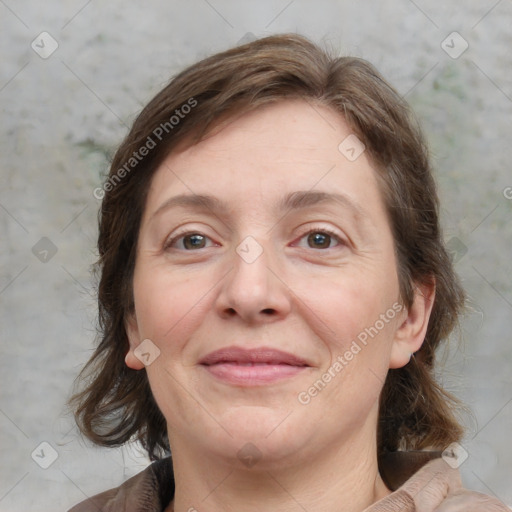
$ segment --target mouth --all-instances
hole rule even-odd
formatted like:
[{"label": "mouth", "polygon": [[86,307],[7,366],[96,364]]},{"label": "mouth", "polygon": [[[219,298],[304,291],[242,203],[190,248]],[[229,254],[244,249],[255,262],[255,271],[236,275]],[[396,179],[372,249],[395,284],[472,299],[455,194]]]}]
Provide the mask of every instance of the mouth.
[{"label": "mouth", "polygon": [[237,347],[228,347],[211,353],[200,360],[200,365],[209,373],[216,378],[228,383],[243,386],[252,386],[263,385],[290,378],[299,374],[311,366],[304,359],[289,353],[269,348],[245,349]]}]

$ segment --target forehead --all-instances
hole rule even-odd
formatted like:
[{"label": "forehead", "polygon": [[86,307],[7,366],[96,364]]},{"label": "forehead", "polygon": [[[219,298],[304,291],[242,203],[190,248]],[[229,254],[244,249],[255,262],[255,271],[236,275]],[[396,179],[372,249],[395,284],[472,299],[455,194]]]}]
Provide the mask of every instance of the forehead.
[{"label": "forehead", "polygon": [[349,159],[344,151],[343,141],[355,137],[350,127],[339,113],[325,106],[302,100],[287,100],[259,108],[243,115],[225,120],[214,128],[201,142],[172,152],[162,164],[153,177],[147,204],[147,214],[151,214],[164,202],[174,195],[192,194],[217,196],[225,203],[241,208],[250,206],[253,201],[261,209],[263,200],[274,212],[276,203],[283,203],[283,197],[299,190],[341,193],[356,201],[364,201],[378,207],[382,206],[373,167],[365,152],[355,159]]},{"label": "forehead", "polygon": [[[263,146],[267,149],[275,149],[282,153],[285,148],[300,148],[305,151],[315,152],[329,150],[336,152],[341,138],[353,132],[340,113],[316,100],[294,99],[284,99],[276,102],[262,105],[251,111],[239,114],[228,114],[212,124],[202,141],[175,153],[183,152],[190,156],[198,152],[214,151],[218,154],[224,151],[233,155],[240,151],[246,151]],[[300,153],[299,157],[305,156]]]}]

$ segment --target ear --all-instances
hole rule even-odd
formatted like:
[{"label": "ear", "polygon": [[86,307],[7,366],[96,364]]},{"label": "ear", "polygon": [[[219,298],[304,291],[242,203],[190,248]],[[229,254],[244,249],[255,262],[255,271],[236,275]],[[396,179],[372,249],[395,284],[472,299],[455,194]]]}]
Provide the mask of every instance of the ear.
[{"label": "ear", "polygon": [[407,311],[407,315],[396,332],[392,347],[389,367],[392,369],[401,368],[408,364],[412,355],[420,349],[424,341],[435,298],[435,282],[433,279],[431,284],[421,285],[416,286],[415,292],[412,305]]},{"label": "ear", "polygon": [[129,343],[129,350],[125,357],[125,362],[128,367],[135,370],[140,370],[145,367],[142,361],[138,358],[136,356],[134,352],[135,350],[141,342],[140,337],[136,316],[135,312],[128,315],[125,320],[125,328]]}]

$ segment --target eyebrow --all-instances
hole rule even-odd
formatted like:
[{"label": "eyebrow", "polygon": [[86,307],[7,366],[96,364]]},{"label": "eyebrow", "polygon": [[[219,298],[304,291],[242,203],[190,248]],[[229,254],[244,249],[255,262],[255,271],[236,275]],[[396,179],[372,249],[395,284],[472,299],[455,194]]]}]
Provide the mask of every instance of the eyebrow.
[{"label": "eyebrow", "polygon": [[167,210],[177,207],[181,207],[201,210],[218,211],[221,213],[227,213],[227,205],[222,201],[215,197],[210,195],[190,194],[179,194],[181,195],[174,196],[168,199],[153,213],[152,218]]},{"label": "eyebrow", "polygon": [[[343,194],[320,191],[296,191],[286,195],[277,205],[277,212],[284,213],[293,210],[298,210],[320,205],[326,205],[339,203],[345,208],[351,210],[355,216],[357,220],[365,220],[368,216],[360,205],[347,196]],[[229,209],[227,204],[214,196],[199,194],[182,194],[172,197],[167,200],[153,213],[152,218],[171,208],[180,207],[212,212],[227,216]]]},{"label": "eyebrow", "polygon": [[302,209],[319,205],[326,205],[339,203],[344,207],[352,211],[359,218],[365,218],[367,216],[362,207],[346,195],[338,193],[334,193],[321,191],[297,191],[289,194],[283,198],[279,205],[279,210],[284,211]]}]

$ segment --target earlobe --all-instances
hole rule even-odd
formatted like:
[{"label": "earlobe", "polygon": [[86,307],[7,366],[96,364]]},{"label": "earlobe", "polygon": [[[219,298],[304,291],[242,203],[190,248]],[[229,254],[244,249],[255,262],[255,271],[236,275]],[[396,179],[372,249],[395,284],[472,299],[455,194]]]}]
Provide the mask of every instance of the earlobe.
[{"label": "earlobe", "polygon": [[407,311],[407,315],[395,333],[395,338],[393,342],[389,367],[394,369],[403,367],[409,363],[414,353],[420,350],[425,338],[430,317],[432,310],[435,297],[435,281],[427,285],[417,285],[412,305]]},{"label": "earlobe", "polygon": [[141,360],[140,360],[135,356],[134,351],[131,347],[125,357],[125,364],[130,368],[134,370],[140,370],[144,368],[145,367]]},{"label": "earlobe", "polygon": [[145,367],[143,363],[140,359],[135,356],[135,350],[141,342],[136,318],[134,313],[128,316],[125,320],[125,328],[129,343],[129,349],[125,357],[125,362],[128,367],[135,370],[140,370]]}]

